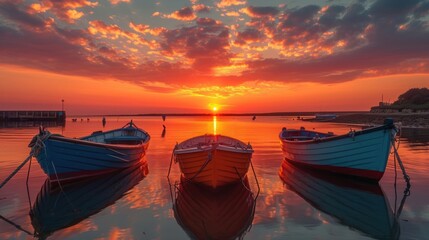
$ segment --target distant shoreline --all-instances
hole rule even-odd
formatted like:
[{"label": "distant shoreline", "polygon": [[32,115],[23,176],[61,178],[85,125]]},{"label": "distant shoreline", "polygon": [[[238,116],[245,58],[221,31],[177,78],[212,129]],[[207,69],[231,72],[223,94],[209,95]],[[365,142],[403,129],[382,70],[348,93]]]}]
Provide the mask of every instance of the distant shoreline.
[{"label": "distant shoreline", "polygon": [[429,128],[429,113],[360,113],[356,114],[350,114],[340,115],[333,119],[328,122],[343,123],[352,124],[375,125],[379,125],[383,124],[384,119],[388,118],[392,118],[395,123],[401,123],[402,128]]},{"label": "distant shoreline", "polygon": [[70,115],[67,117],[117,117],[138,116],[164,116],[162,115],[169,116],[214,116],[212,115],[221,116],[313,116],[317,114],[335,114],[339,115],[350,114],[358,114],[369,113],[366,111],[313,111],[309,112],[279,112],[257,113],[215,113],[217,114],[209,113],[158,113],[136,114],[108,114],[104,115],[100,114],[92,115]]},{"label": "distant shoreline", "polygon": [[[317,112],[280,112],[258,113],[217,113],[216,116],[286,116],[305,117],[314,116],[317,114],[335,114],[337,117],[328,121],[323,122],[328,122],[349,124],[368,125],[366,126],[375,125],[382,125],[385,118],[392,118],[395,123],[401,123],[402,127],[417,128],[429,128],[429,113],[373,113],[366,111],[321,111]],[[167,114],[159,113],[150,113],[146,114],[120,114],[98,115],[80,115],[68,116],[68,118],[77,117],[141,117],[164,116],[168,117],[171,116],[178,117],[201,116],[214,116],[214,113],[165,113]]]}]

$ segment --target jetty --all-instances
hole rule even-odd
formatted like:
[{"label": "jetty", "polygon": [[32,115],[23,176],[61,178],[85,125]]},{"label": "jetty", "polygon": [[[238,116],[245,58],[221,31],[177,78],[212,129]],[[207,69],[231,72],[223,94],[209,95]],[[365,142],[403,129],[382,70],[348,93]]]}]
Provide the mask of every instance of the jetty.
[{"label": "jetty", "polygon": [[0,122],[6,122],[11,121],[15,122],[20,121],[48,121],[61,122],[65,122],[66,118],[66,112],[62,110],[57,110],[45,111],[41,110],[37,111],[31,110],[22,110],[18,111],[0,111]]}]

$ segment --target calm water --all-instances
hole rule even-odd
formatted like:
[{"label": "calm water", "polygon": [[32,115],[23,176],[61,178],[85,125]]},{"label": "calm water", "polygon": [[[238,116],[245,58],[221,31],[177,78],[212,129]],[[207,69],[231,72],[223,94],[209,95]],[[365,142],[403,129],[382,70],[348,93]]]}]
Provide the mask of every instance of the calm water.
[{"label": "calm water", "polygon": [[[152,138],[147,154],[149,173],[145,178],[137,171],[96,179],[82,186],[64,189],[64,193],[45,194],[43,199],[37,199],[39,192],[43,191],[46,177],[35,160],[31,166],[28,189],[26,183],[28,164],[0,191],[0,239],[33,239],[34,227],[40,219],[29,217],[30,207],[37,208],[50,222],[50,228],[61,228],[52,234],[47,239],[189,239],[189,235],[196,231],[206,232],[207,238],[216,237],[216,233],[230,232],[243,235],[244,239],[370,239],[396,236],[395,232],[399,234],[399,239],[429,239],[429,135],[419,136],[412,133],[401,139],[399,153],[411,178],[411,195],[403,200],[404,181],[399,168],[396,189],[393,155],[390,156],[386,172],[379,185],[370,186],[371,192],[365,187],[344,187],[342,182],[327,181],[323,177],[311,175],[306,171],[294,170],[282,180],[278,174],[282,159],[277,135],[282,127],[295,128],[302,126],[320,131],[332,131],[337,134],[347,133],[351,126],[326,123],[299,122],[290,117],[259,117],[254,121],[249,117],[218,117],[214,119],[210,117],[168,117],[164,123],[160,117],[142,117],[133,119],[136,124],[150,133]],[[241,190],[232,189],[222,193],[226,196],[215,196],[196,190],[190,190],[192,196],[181,198],[196,214],[184,215],[179,224],[173,209],[174,189],[170,187],[167,177],[172,150],[175,144],[193,136],[214,132],[234,137],[252,144],[255,151],[252,159],[261,192],[255,203],[255,214],[249,218],[224,225],[231,219],[239,219],[233,214],[240,212],[242,198],[235,197]],[[30,127],[0,128],[0,182],[4,179],[28,156],[29,150],[27,146],[33,135],[37,133],[37,128]],[[65,127],[50,127],[49,131],[71,137],[80,137],[102,129],[101,118],[91,118],[89,122],[72,122],[69,118]],[[104,130],[121,127],[131,118],[123,117],[108,118]],[[209,214],[205,216],[207,225],[198,220],[205,206],[209,207],[206,212],[222,211],[223,215],[211,220]],[[174,164],[171,175],[172,182],[178,181],[180,175],[178,167]],[[254,177],[249,176],[249,186],[255,195],[258,187]],[[234,207],[229,211],[223,211],[222,204]],[[162,137],[163,123],[167,130]],[[394,216],[399,214],[397,221]]]}]

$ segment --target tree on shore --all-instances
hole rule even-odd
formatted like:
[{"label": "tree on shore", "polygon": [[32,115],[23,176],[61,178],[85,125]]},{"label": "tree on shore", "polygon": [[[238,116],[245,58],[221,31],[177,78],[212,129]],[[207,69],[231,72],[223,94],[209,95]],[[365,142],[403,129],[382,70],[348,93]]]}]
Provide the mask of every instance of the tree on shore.
[{"label": "tree on shore", "polygon": [[396,101],[391,105],[396,106],[412,106],[425,105],[429,105],[429,89],[427,88],[412,88],[407,91],[399,96],[397,101]]}]

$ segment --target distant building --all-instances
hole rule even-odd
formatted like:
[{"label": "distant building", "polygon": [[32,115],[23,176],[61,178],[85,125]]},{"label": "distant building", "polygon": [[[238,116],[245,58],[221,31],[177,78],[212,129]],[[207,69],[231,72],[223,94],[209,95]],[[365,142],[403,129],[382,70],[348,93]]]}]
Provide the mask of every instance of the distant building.
[{"label": "distant building", "polygon": [[385,102],[379,102],[379,107],[386,107],[391,105],[391,103]]}]

